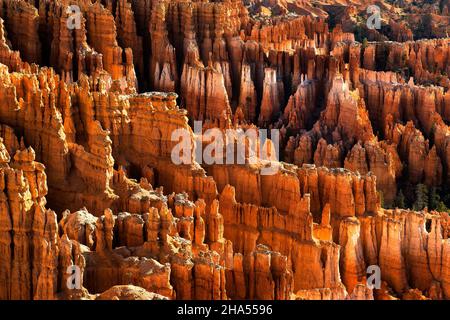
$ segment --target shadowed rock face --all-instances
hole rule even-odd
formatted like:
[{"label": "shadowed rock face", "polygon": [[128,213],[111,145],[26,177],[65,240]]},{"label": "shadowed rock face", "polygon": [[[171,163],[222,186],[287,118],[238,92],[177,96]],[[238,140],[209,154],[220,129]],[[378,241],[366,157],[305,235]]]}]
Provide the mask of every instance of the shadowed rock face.
[{"label": "shadowed rock face", "polygon": [[[367,18],[364,1],[317,1],[225,1],[205,2],[149,0],[53,1],[0,0],[0,299],[119,299],[450,299],[450,227],[448,185],[450,181],[450,47],[444,31],[448,24],[449,1],[398,3],[381,2],[382,29],[364,30],[361,17]],[[199,163],[194,151],[207,143],[193,127],[196,120],[203,121],[203,130],[214,128],[221,133],[231,129],[279,129],[280,136],[255,147],[264,150],[279,141],[279,156],[269,164],[278,164],[278,170],[270,175],[264,174],[267,158],[251,163],[246,142],[231,140],[230,144],[244,144],[244,164]],[[171,137],[178,129],[186,133],[188,164],[175,165],[171,154],[178,142]],[[380,269],[380,286],[374,289],[367,283],[373,266]],[[417,24],[429,25],[428,34],[420,34]],[[66,6],[77,4],[80,14],[75,16]],[[426,10],[434,10],[428,20]]]}]

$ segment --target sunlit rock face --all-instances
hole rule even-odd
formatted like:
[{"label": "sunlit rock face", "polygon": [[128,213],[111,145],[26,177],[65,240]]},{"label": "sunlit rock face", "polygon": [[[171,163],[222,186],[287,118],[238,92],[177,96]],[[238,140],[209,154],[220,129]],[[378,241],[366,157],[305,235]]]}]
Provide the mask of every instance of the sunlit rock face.
[{"label": "sunlit rock face", "polygon": [[171,1],[158,0],[50,1],[0,0],[0,300],[79,299],[101,300],[336,299],[450,299],[450,136],[450,41],[445,32],[449,23],[449,1],[377,2],[385,16],[381,29],[370,29],[366,23],[368,18],[365,1]]}]

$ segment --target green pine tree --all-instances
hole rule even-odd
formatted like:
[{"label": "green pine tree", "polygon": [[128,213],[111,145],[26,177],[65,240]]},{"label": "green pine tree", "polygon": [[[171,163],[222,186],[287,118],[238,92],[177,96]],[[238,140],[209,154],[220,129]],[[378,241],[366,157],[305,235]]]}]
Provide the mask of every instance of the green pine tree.
[{"label": "green pine tree", "polygon": [[[443,198],[443,200],[442,198],[444,204],[448,207],[450,206],[450,194],[448,190],[446,191],[444,191]],[[448,193],[445,193],[446,192]]]},{"label": "green pine tree", "polygon": [[415,191],[416,199],[413,205],[413,209],[417,211],[422,210],[429,205],[428,189],[426,185],[422,184],[418,184],[416,187]]},{"label": "green pine tree", "polygon": [[447,207],[444,203],[445,202],[440,201],[437,206],[435,210],[439,212],[450,212],[450,209],[448,208]]},{"label": "green pine tree", "polygon": [[431,210],[435,210],[438,206],[441,201],[440,194],[439,196],[438,190],[436,187],[432,187],[430,190],[429,195],[429,207]]},{"label": "green pine tree", "polygon": [[368,45],[368,40],[365,36],[362,42],[362,47],[363,49],[367,47]]},{"label": "green pine tree", "polygon": [[395,201],[395,207],[403,209],[406,208],[405,199],[405,197],[401,188],[397,194]]}]

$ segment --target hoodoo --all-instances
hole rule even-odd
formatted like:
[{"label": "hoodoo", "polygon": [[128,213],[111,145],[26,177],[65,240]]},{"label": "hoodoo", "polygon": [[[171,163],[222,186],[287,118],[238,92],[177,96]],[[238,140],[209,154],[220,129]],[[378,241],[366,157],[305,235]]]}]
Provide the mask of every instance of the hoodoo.
[{"label": "hoodoo", "polygon": [[[57,300],[234,300],[343,300],[450,299],[450,39],[448,35],[450,1],[375,1],[381,13],[370,16],[367,1],[355,0],[290,1],[234,0],[0,0],[0,300]],[[185,304],[177,314],[210,317],[215,308]]]}]

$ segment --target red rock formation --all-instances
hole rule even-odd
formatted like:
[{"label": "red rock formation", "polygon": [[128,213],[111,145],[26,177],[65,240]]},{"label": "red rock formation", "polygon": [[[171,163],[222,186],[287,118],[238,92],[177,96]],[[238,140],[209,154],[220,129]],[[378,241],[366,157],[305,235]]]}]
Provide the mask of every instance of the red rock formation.
[{"label": "red rock formation", "polygon": [[3,19],[0,18],[0,62],[8,67],[12,71],[19,71],[26,66],[22,66],[22,61],[20,57],[20,51],[12,51],[10,45],[7,40],[6,36],[6,32]]},{"label": "red rock formation", "polygon": [[289,121],[288,128],[295,130],[306,129],[312,127],[312,117],[313,109],[316,104],[317,100],[317,82],[301,79],[301,81],[297,88],[297,90],[294,95],[290,97],[289,101],[284,111],[284,115]]},{"label": "red rock formation", "polygon": [[43,165],[35,161],[35,154],[32,148],[17,151],[12,162],[3,142],[1,145],[1,167],[0,171],[1,187],[3,195],[1,217],[1,226],[2,266],[0,274],[1,287],[0,294],[1,299],[55,299],[59,286],[59,278],[58,273],[60,252],[57,221],[55,212],[45,208],[45,196],[47,192],[46,177]]},{"label": "red rock formation", "polygon": [[41,44],[40,44],[38,31],[39,25],[39,19],[38,10],[31,4],[26,1],[4,0],[3,5],[5,6],[3,19],[6,20],[5,26],[8,32],[8,38],[11,42],[13,48],[19,50],[23,59],[30,63],[41,63]]},{"label": "red rock formation", "polygon": [[167,37],[167,32],[165,22],[165,6],[163,2],[158,2],[153,9],[151,15],[149,25],[150,30],[151,46],[150,74],[153,79],[153,84],[152,89],[164,91],[174,91],[178,78],[176,68],[177,67],[174,49]]},{"label": "red rock formation", "polygon": [[144,79],[143,78],[145,74],[143,52],[143,38],[137,34],[137,28],[134,13],[130,2],[124,0],[120,0],[116,5],[115,22],[117,30],[117,36],[120,46],[124,48],[131,48],[133,55],[133,62],[138,78]]},{"label": "red rock formation", "polygon": [[256,113],[257,102],[257,98],[255,86],[254,82],[251,77],[251,67],[247,64],[242,65],[241,78],[240,91],[239,104],[242,108],[246,120],[255,121]]},{"label": "red rock formation", "polygon": [[272,122],[277,115],[280,110],[280,106],[282,102],[282,95],[283,89],[282,84],[277,79],[277,75],[276,70],[268,68],[264,70],[264,74],[263,93],[261,105],[261,112],[258,121],[258,123],[262,126],[267,123]]},{"label": "red rock formation", "polygon": [[[174,2],[141,0],[125,1],[42,1],[0,0],[0,216],[0,299],[357,299],[450,299],[450,219],[448,213],[432,210],[384,209],[380,207],[398,205],[397,190],[403,190],[409,203],[414,186],[421,182],[439,193],[441,210],[446,199],[446,182],[450,181],[450,133],[449,52],[447,39],[410,41],[418,32],[411,22],[422,23],[422,9],[400,21],[390,4],[382,2],[391,28],[362,34],[345,32],[359,24],[360,3],[341,2],[341,13],[327,0],[317,7],[303,1],[270,3],[233,1]],[[280,144],[282,163],[274,152],[252,164],[246,140],[245,164],[197,164],[195,152],[209,140],[191,129],[194,119],[207,121],[202,131],[209,129],[278,129],[281,137],[256,143],[257,152]],[[179,142],[171,135],[182,130],[186,135],[185,164],[174,164],[172,152]],[[372,290],[366,281],[368,265],[381,267],[381,289]],[[80,5],[80,28],[66,28],[72,13],[67,11],[68,3]],[[430,35],[443,34],[437,22],[448,8],[444,3],[430,19]],[[80,276],[77,288],[68,287],[73,266]],[[370,39],[391,39],[408,42],[355,42],[365,35]],[[338,23],[330,33],[326,21],[327,17]],[[243,143],[236,138],[228,142],[228,146]],[[300,16],[287,15],[291,10]]]},{"label": "red rock formation", "polygon": [[340,271],[342,274],[342,280],[349,292],[353,292],[359,282],[363,282],[366,270],[364,260],[362,241],[360,235],[360,224],[358,219],[354,218],[347,218],[341,221],[339,235],[339,243],[341,247],[340,264]]},{"label": "red rock formation", "polygon": [[293,279],[292,272],[288,267],[286,257],[271,251],[266,247],[262,245],[258,245],[252,253],[244,257],[240,254],[235,254],[234,258],[233,269],[230,276],[226,278],[232,280],[227,283],[227,290],[231,298],[240,299],[273,300],[283,300],[290,299],[292,294]]},{"label": "red rock formation", "polygon": [[432,187],[433,186],[440,186],[442,183],[443,167],[440,158],[437,154],[436,148],[437,147],[433,146],[427,156],[425,160],[424,167],[424,183],[428,186]]},{"label": "red rock formation", "polygon": [[396,180],[396,176],[400,175],[402,170],[401,163],[399,162],[397,153],[395,148],[384,150],[383,147],[373,142],[367,141],[362,148],[361,144],[356,144],[352,149],[345,160],[345,168],[353,171],[357,171],[363,174],[367,174],[370,170],[377,178],[377,188],[383,192],[384,204],[392,204],[396,194],[397,194]]},{"label": "red rock formation", "polygon": [[181,78],[181,92],[186,102],[186,108],[193,119],[200,120],[208,120],[217,122],[223,117],[229,122],[231,119],[231,110],[220,63],[214,63],[209,59],[209,65],[205,68],[199,60],[198,48],[193,44],[188,47],[188,51]]},{"label": "red rock formation", "polygon": [[98,52],[102,54],[102,64],[105,69],[111,76],[113,80],[120,80],[133,87],[136,87],[136,77],[133,65],[133,52],[130,50],[123,50],[118,44],[116,38],[116,27],[113,15],[98,2],[95,2],[88,10],[86,27],[87,31],[87,40]]},{"label": "red rock formation", "polygon": [[164,300],[168,299],[163,296],[154,293],[150,293],[146,290],[140,287],[135,286],[131,285],[118,285],[111,288],[100,294],[95,300]]}]

